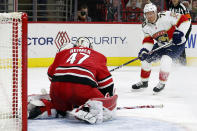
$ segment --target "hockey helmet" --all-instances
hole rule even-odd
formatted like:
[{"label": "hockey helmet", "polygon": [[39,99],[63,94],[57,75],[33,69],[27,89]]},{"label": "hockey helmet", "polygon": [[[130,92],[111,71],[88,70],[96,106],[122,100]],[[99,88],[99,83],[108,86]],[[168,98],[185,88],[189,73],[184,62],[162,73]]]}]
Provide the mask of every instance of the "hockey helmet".
[{"label": "hockey helmet", "polygon": [[[146,4],[144,8],[144,17],[145,19],[148,22],[150,21],[151,23],[156,20],[156,17],[154,18],[154,17],[149,18],[151,19],[153,18],[154,20],[149,20],[147,19],[147,14],[146,13],[148,13],[148,12],[154,12],[155,16],[157,15],[157,7],[152,3]],[[151,22],[152,21],[152,22]]]},{"label": "hockey helmet", "polygon": [[144,14],[148,12],[155,11],[153,12],[157,13],[157,9],[156,5],[152,4],[154,3],[148,3],[150,4],[146,4],[144,7]]},{"label": "hockey helmet", "polygon": [[86,37],[82,37],[78,38],[78,40],[76,42],[76,46],[79,47],[83,47],[92,48],[92,44],[88,38]]}]

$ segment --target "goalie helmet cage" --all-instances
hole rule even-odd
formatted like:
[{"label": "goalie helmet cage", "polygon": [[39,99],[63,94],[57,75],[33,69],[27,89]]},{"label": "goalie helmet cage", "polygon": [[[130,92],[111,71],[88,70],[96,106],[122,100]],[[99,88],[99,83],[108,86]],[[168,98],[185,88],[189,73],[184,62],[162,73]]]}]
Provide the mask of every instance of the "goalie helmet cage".
[{"label": "goalie helmet cage", "polygon": [[27,131],[27,14],[18,12],[11,13],[0,13],[0,131]]}]

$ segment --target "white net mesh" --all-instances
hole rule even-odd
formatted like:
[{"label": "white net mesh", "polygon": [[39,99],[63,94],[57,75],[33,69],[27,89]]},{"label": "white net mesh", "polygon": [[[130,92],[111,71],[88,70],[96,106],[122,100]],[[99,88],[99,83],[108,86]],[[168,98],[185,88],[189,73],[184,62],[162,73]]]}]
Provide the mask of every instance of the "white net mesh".
[{"label": "white net mesh", "polygon": [[22,32],[22,24],[21,19],[22,13],[0,13],[0,131],[18,131],[22,130],[22,109],[22,81],[22,63],[21,65],[22,59],[22,48],[21,44],[22,36],[21,30]]}]

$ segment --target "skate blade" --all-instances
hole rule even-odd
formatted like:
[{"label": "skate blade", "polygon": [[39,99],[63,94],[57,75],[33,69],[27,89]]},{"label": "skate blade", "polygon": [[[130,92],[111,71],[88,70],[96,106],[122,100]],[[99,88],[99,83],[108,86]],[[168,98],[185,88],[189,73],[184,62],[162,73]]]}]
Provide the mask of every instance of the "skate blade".
[{"label": "skate blade", "polygon": [[157,95],[162,94],[162,91],[158,92],[153,92],[153,95]]},{"label": "skate blade", "polygon": [[158,95],[160,93],[158,92],[153,92],[153,95]]},{"label": "skate blade", "polygon": [[131,92],[141,92],[147,89],[145,88],[141,88],[139,89],[131,89]]}]

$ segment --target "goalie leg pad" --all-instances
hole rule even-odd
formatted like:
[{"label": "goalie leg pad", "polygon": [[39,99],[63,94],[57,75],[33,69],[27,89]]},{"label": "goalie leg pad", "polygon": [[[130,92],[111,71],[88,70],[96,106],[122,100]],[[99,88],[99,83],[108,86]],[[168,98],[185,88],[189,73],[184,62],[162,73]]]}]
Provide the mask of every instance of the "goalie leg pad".
[{"label": "goalie leg pad", "polygon": [[97,101],[101,101],[103,104],[103,106],[109,110],[111,110],[111,111],[115,109],[116,108],[118,95],[113,95],[115,96],[104,98],[92,98],[91,100]]},{"label": "goalie leg pad", "polygon": [[35,95],[35,94],[33,95],[29,95],[28,98],[28,119],[44,118],[55,117],[57,113],[55,109],[53,109],[53,104],[51,102],[50,98],[48,94],[39,94]]},{"label": "goalie leg pad", "polygon": [[40,107],[41,112],[43,112],[47,111],[49,117],[50,116],[52,115],[51,110],[52,108],[53,110],[53,104],[51,103],[52,102],[45,99],[41,99],[42,103],[43,102],[45,106]]},{"label": "goalie leg pad", "polygon": [[100,123],[104,122],[103,121],[103,106],[102,102],[98,101],[88,100],[85,104],[81,106],[77,109],[74,109],[71,113],[77,118],[81,120],[83,120],[91,124]]},{"label": "goalie leg pad", "polygon": [[103,110],[103,122],[110,120],[114,118],[116,113],[115,114],[116,110],[117,109],[111,110],[110,110],[104,107]]},{"label": "goalie leg pad", "polygon": [[[29,108],[28,111],[28,119],[33,119],[37,117],[42,114],[41,109],[40,111],[40,107],[37,106],[33,107],[32,107],[31,111]],[[28,105],[29,107],[29,104]]]},{"label": "goalie leg pad", "polygon": [[115,116],[117,101],[118,97],[117,95],[113,95],[115,96],[104,98],[94,98],[90,100],[101,101],[103,104],[103,122],[106,121],[110,120]]}]

